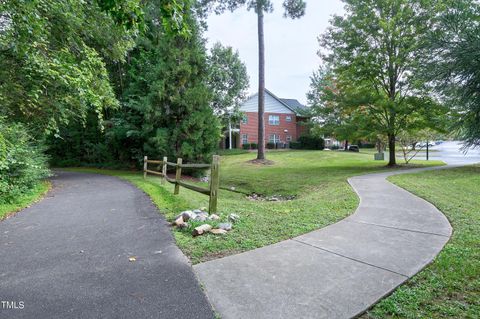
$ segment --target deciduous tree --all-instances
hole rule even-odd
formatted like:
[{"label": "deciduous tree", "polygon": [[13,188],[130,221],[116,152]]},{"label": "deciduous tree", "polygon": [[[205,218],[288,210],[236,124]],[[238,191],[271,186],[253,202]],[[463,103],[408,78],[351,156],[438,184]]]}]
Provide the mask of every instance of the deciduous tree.
[{"label": "deciduous tree", "polygon": [[396,165],[395,152],[395,138],[400,129],[405,129],[412,117],[424,116],[430,107],[438,105],[433,103],[424,84],[420,79],[421,56],[425,53],[426,36],[432,25],[433,10],[430,1],[408,0],[345,0],[345,16],[334,16],[326,33],[320,37],[320,45],[327,50],[319,53],[331,67],[334,73],[337,88],[344,106],[368,119],[370,129],[387,136],[390,155],[389,166]]},{"label": "deciduous tree", "polygon": [[134,31],[126,29],[116,23],[107,12],[101,10],[96,1],[59,1],[47,0],[27,1],[13,0],[0,2],[2,26],[0,32],[0,97],[1,113],[11,121],[20,121],[31,127],[36,136],[56,132],[60,124],[65,124],[72,120],[85,118],[87,111],[92,108],[101,118],[102,109],[118,107],[118,103],[111,88],[104,59],[122,60],[126,51],[133,46],[132,36]]},{"label": "deciduous tree", "polygon": [[212,100],[211,104],[215,114],[221,119],[223,125],[226,126],[229,120],[235,121],[239,119],[239,108],[240,104],[246,97],[247,91],[249,84],[249,80],[245,64],[240,59],[239,54],[230,47],[226,47],[219,43],[215,43],[211,49],[208,58],[208,86],[212,94]]},{"label": "deciduous tree", "polygon": [[425,56],[424,62],[427,79],[431,81],[448,105],[452,105],[452,112],[459,115],[452,128],[459,132],[461,137],[465,142],[465,147],[480,146],[480,21],[480,4],[473,0],[445,0],[439,2],[437,9],[438,13],[435,17],[434,24],[431,31],[428,52]]}]

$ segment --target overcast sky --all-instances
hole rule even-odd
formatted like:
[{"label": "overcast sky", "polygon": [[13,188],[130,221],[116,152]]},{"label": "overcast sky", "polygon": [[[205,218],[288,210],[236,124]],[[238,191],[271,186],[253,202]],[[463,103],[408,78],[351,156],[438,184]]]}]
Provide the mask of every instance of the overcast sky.
[{"label": "overcast sky", "polygon": [[[266,88],[278,96],[284,98],[295,98],[306,104],[306,94],[309,88],[310,76],[318,67],[320,60],[316,53],[319,48],[317,37],[327,28],[332,14],[343,14],[343,5],[340,0],[306,0],[307,4],[306,15],[300,19],[294,20],[283,18],[282,0],[273,0],[274,6],[274,12],[265,16],[266,77]],[[255,13],[242,8],[233,13],[227,12],[219,16],[212,14],[208,19],[209,28],[206,34],[209,41],[209,46],[218,41],[225,45],[231,46],[239,51],[241,59],[246,63],[250,80],[250,93],[256,92],[258,84],[258,61],[257,22]]]}]

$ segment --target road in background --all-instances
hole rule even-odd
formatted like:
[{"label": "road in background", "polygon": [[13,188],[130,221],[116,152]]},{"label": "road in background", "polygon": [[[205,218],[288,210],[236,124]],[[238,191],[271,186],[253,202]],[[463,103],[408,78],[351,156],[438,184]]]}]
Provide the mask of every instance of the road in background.
[{"label": "road in background", "polygon": [[[480,148],[473,149],[469,149],[466,151],[462,149],[463,144],[459,141],[446,141],[441,144],[430,147],[431,152],[429,158],[431,160],[440,160],[446,163],[451,165],[480,163]],[[425,152],[421,152],[414,158],[420,160],[425,160],[426,158]]]}]

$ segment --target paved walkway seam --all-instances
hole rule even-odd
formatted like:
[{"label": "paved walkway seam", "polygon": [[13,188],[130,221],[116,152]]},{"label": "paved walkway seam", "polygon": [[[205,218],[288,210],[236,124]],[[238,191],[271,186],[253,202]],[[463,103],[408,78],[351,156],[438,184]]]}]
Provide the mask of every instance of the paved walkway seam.
[{"label": "paved walkway seam", "polygon": [[316,249],[318,249],[335,255],[344,258],[360,263],[366,265],[376,268],[391,272],[392,273],[409,278],[408,275],[402,274],[389,269],[385,268],[372,264],[344,255],[323,248],[313,245],[307,243],[296,239],[292,239],[290,240],[295,241],[302,244],[307,245]]},{"label": "paved walkway seam", "polygon": [[345,219],[343,221],[345,222],[363,224],[370,225],[379,227],[393,229],[402,231],[418,233],[431,235],[443,237],[450,238],[450,236],[446,235],[429,232],[425,232],[421,231],[408,229],[395,227],[383,225],[372,223],[357,221]]}]

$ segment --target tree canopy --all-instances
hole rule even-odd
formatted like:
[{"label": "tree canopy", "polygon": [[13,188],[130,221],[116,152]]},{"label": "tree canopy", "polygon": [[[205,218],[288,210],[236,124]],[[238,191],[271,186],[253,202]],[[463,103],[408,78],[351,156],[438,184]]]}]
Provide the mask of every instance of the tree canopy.
[{"label": "tree canopy", "polygon": [[84,1],[60,1],[46,0],[26,1],[14,0],[1,3],[2,32],[0,34],[0,103],[2,107],[0,112],[11,120],[26,123],[38,134],[48,133],[57,131],[59,125],[67,123],[71,120],[84,118],[88,109],[93,108],[100,117],[103,109],[117,107],[118,103],[110,85],[104,59],[123,60],[125,52],[133,47],[132,32],[118,26],[108,14],[100,9],[96,2]]},{"label": "tree canopy", "polygon": [[215,114],[221,119],[225,126],[231,118],[232,121],[239,120],[239,107],[241,103],[246,97],[247,91],[249,84],[249,80],[245,64],[240,59],[239,54],[230,47],[226,47],[217,42],[213,46],[208,57],[208,85],[213,96],[211,104]]},{"label": "tree canopy", "polygon": [[109,68],[120,105],[118,109],[104,112],[103,133],[94,120],[93,114],[89,114],[86,126],[72,125],[64,127],[61,131],[62,139],[51,140],[50,153],[58,163],[72,164],[66,157],[89,163],[129,163],[138,165],[145,155],[158,158],[165,156],[170,158],[181,157],[186,161],[195,162],[206,162],[210,160],[210,156],[217,147],[220,136],[220,125],[212,110],[211,103],[215,95],[209,82],[210,65],[207,61],[207,54],[202,33],[202,27],[198,20],[195,8],[187,5],[183,7],[183,22],[188,30],[188,37],[179,32],[172,32],[157,20],[162,14],[163,7],[155,0],[145,2],[143,9],[145,29],[136,39],[135,47],[128,52],[127,60],[109,64]]},{"label": "tree canopy", "polygon": [[399,130],[416,124],[418,119],[428,119],[439,105],[432,99],[425,81],[419,76],[422,72],[421,57],[426,51],[427,34],[432,26],[433,8],[430,1],[404,0],[391,1],[387,0],[345,0],[345,16],[334,16],[331,22],[331,27],[319,38],[321,47],[326,50],[319,53],[332,70],[336,87],[335,98],[336,105],[351,114],[351,118],[360,119],[364,122],[362,127],[368,127],[371,131],[388,136],[390,154],[389,165],[395,165],[395,138]]},{"label": "tree canopy", "polygon": [[453,122],[453,128],[460,133],[460,137],[465,143],[465,147],[480,146],[480,19],[480,4],[473,0],[447,0],[439,3],[438,14],[435,18],[428,47],[429,54],[422,61],[426,67],[425,72],[427,80],[431,81],[446,104],[450,105],[455,113],[459,115],[457,120]]}]

